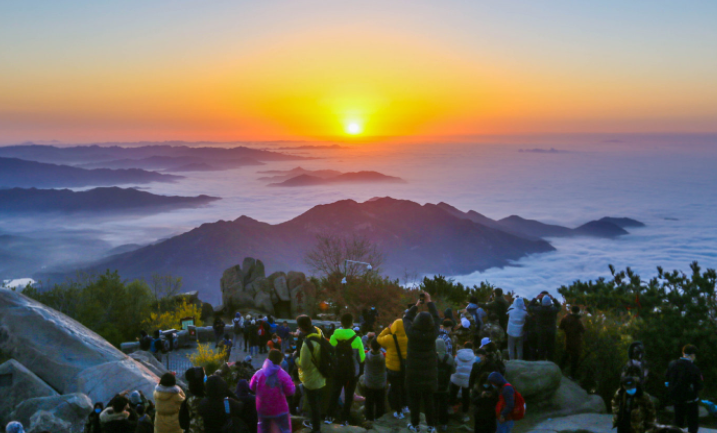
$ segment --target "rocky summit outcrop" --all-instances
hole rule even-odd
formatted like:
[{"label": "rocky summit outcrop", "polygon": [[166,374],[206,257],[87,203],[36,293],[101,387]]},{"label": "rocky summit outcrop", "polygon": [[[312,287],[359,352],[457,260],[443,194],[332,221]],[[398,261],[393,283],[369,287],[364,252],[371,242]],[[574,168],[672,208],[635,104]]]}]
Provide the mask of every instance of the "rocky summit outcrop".
[{"label": "rocky summit outcrop", "polygon": [[28,428],[28,432],[40,432],[44,431],[74,433],[82,432],[88,416],[93,408],[92,402],[87,395],[80,393],[75,393],[59,396],[35,398],[24,401],[9,415],[12,420],[18,421]]},{"label": "rocky summit outcrop", "polygon": [[57,392],[24,366],[16,361],[11,359],[0,365],[0,407],[0,425],[4,425],[10,421],[10,415],[16,406],[29,399],[36,397],[45,397],[60,396]]},{"label": "rocky summit outcrop", "polygon": [[[0,352],[8,356],[25,369],[16,368],[15,363],[11,364],[13,382],[17,372],[23,380],[34,382],[40,381],[45,383],[47,387],[36,384],[31,388],[35,390],[32,395],[23,395],[22,399],[48,398],[48,387],[60,395],[79,393],[92,402],[107,402],[116,394],[125,390],[141,390],[146,396],[151,396],[159,378],[141,363],[132,359],[111,345],[105,340],[73,319],[19,293],[7,290],[0,290]],[[18,399],[14,386],[2,390],[3,398]]]},{"label": "rocky summit outcrop", "polygon": [[224,309],[241,311],[254,310],[280,317],[295,317],[300,314],[312,314],[313,301],[316,290],[314,286],[306,277],[304,273],[292,271],[288,273],[280,272],[275,272],[268,277],[265,276],[265,269],[262,261],[252,258],[245,258],[242,264],[233,266],[225,270],[221,278],[222,304]]}]

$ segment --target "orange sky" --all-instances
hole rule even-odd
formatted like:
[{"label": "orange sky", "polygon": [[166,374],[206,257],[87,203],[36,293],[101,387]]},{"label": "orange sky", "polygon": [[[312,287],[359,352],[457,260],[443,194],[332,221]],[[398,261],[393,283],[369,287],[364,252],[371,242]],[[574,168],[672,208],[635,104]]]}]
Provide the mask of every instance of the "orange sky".
[{"label": "orange sky", "polygon": [[[701,11],[624,9],[618,18],[577,7],[568,18],[551,14],[514,14],[514,10],[482,9],[459,1],[448,11],[420,1],[407,13],[408,2],[380,8],[381,2],[341,7],[313,0],[316,11],[271,4],[260,6],[222,5],[229,10],[210,10],[189,2],[176,10],[161,9],[110,11],[86,4],[77,9],[87,16],[51,17],[53,11],[0,5],[0,21],[0,143],[56,139],[66,141],[153,140],[198,140],[349,139],[346,129],[351,122],[362,130],[361,137],[414,137],[489,134],[628,132],[717,132],[717,33],[708,27],[714,7]],[[679,19],[670,37],[658,27]]]}]

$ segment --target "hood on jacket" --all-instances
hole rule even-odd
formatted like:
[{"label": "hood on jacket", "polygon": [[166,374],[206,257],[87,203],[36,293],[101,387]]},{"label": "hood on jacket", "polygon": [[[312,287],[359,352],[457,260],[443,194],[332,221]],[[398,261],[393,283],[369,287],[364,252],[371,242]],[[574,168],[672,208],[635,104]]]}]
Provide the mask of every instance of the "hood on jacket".
[{"label": "hood on jacket", "polygon": [[129,412],[125,411],[119,413],[115,413],[112,407],[108,407],[103,411],[102,411],[99,418],[101,423],[116,421],[120,421],[125,420],[129,418],[130,414]]},{"label": "hood on jacket", "polygon": [[454,323],[456,323],[455,317],[453,313],[452,308],[446,308],[448,309],[444,310],[444,319],[448,319],[452,321]]},{"label": "hood on jacket", "polygon": [[435,343],[437,355],[442,358],[446,353],[446,348],[445,341],[441,338],[440,337],[436,339]]},{"label": "hood on jacket", "polygon": [[429,312],[423,312],[419,313],[416,317],[413,322],[413,328],[420,331],[425,331],[429,332],[433,330],[435,325],[434,320],[432,316]]},{"label": "hood on jacket", "polygon": [[195,396],[200,397],[204,397],[204,381],[205,373],[203,367],[194,367],[187,370],[185,374],[185,379],[187,380],[189,387],[189,391]]},{"label": "hood on jacket", "polygon": [[641,341],[637,341],[632,343],[629,347],[628,351],[628,355],[629,359],[633,359],[640,360],[644,357],[644,346]]},{"label": "hood on jacket", "polygon": [[511,307],[511,309],[518,309],[525,310],[526,308],[525,303],[523,298],[516,298],[513,303]]},{"label": "hood on jacket", "polygon": [[403,320],[404,319],[400,318],[394,321],[390,328],[392,334],[394,334],[398,336],[405,336],[405,332]]},{"label": "hood on jacket", "polygon": [[226,382],[221,377],[214,375],[210,375],[207,379],[205,386],[206,397],[210,399],[222,399],[228,395],[228,386]]},{"label": "hood on jacket", "polygon": [[475,355],[472,349],[466,349],[461,349],[457,351],[457,353],[456,357],[459,361],[466,362],[471,362],[475,360]]},{"label": "hood on jacket", "polygon": [[177,385],[169,387],[158,384],[155,388],[156,395],[154,399],[161,400],[169,400],[175,397],[174,396],[182,393],[181,389]]},{"label": "hood on jacket", "polygon": [[281,367],[280,365],[274,364],[271,360],[267,359],[266,359],[263,364],[262,366],[262,370],[264,370],[267,377],[276,374],[276,373]]},{"label": "hood on jacket", "polygon": [[501,387],[507,383],[507,382],[503,376],[498,372],[493,371],[488,377],[488,382],[492,384],[494,384],[500,387]]},{"label": "hood on jacket", "polygon": [[549,296],[544,296],[542,299],[542,303],[541,301],[542,306],[547,307],[551,306],[553,302],[551,297]]}]

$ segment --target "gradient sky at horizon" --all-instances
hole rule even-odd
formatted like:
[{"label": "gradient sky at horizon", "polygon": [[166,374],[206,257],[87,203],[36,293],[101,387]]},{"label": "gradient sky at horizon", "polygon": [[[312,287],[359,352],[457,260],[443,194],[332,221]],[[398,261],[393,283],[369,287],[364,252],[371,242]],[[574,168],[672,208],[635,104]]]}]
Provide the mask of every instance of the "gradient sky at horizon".
[{"label": "gradient sky at horizon", "polygon": [[717,1],[672,2],[668,1],[539,2],[525,1],[494,2],[413,0],[345,2],[327,1],[127,1],[115,3],[83,1],[27,1],[0,2],[0,143],[55,139],[73,142],[125,140],[250,140],[347,138],[348,124],[359,125],[365,136],[389,137],[404,136],[421,137],[481,134],[717,132]]}]

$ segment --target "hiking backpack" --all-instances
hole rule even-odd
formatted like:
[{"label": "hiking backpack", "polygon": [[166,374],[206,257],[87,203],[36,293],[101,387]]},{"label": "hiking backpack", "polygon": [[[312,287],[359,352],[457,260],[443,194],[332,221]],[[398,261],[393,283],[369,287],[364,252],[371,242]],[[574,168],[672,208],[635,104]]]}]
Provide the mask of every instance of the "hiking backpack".
[{"label": "hiking backpack", "polygon": [[242,332],[243,327],[239,319],[234,319],[233,324],[233,333],[236,334],[241,334]]},{"label": "hiking backpack", "polygon": [[355,355],[352,346],[353,341],[358,337],[356,334],[348,340],[338,340],[335,351],[336,357],[336,374],[345,373],[355,374],[355,364],[354,366]]},{"label": "hiking backpack", "polygon": [[438,392],[445,392],[449,388],[451,375],[452,375],[452,366],[447,362],[450,355],[446,353],[441,361],[439,359],[438,366],[438,373],[437,377],[438,381]]},{"label": "hiking backpack", "polygon": [[[501,389],[501,390],[506,386],[511,386],[514,391],[514,407],[509,416],[508,417],[509,420],[513,420],[515,421],[523,419],[527,410],[527,406],[525,401],[523,397],[510,383],[506,383]],[[505,402],[501,393],[500,399],[500,403],[496,407],[496,417],[499,417],[502,410],[506,403]]]},{"label": "hiking backpack", "polygon": [[[308,345],[312,361],[317,368],[320,374],[325,378],[330,377],[335,370],[337,365],[335,355],[334,347],[329,342],[329,341],[322,337],[316,337],[312,336],[305,339],[304,344]],[[320,359],[318,362],[314,355],[313,349],[314,349],[312,342],[318,343],[320,347]]]}]

